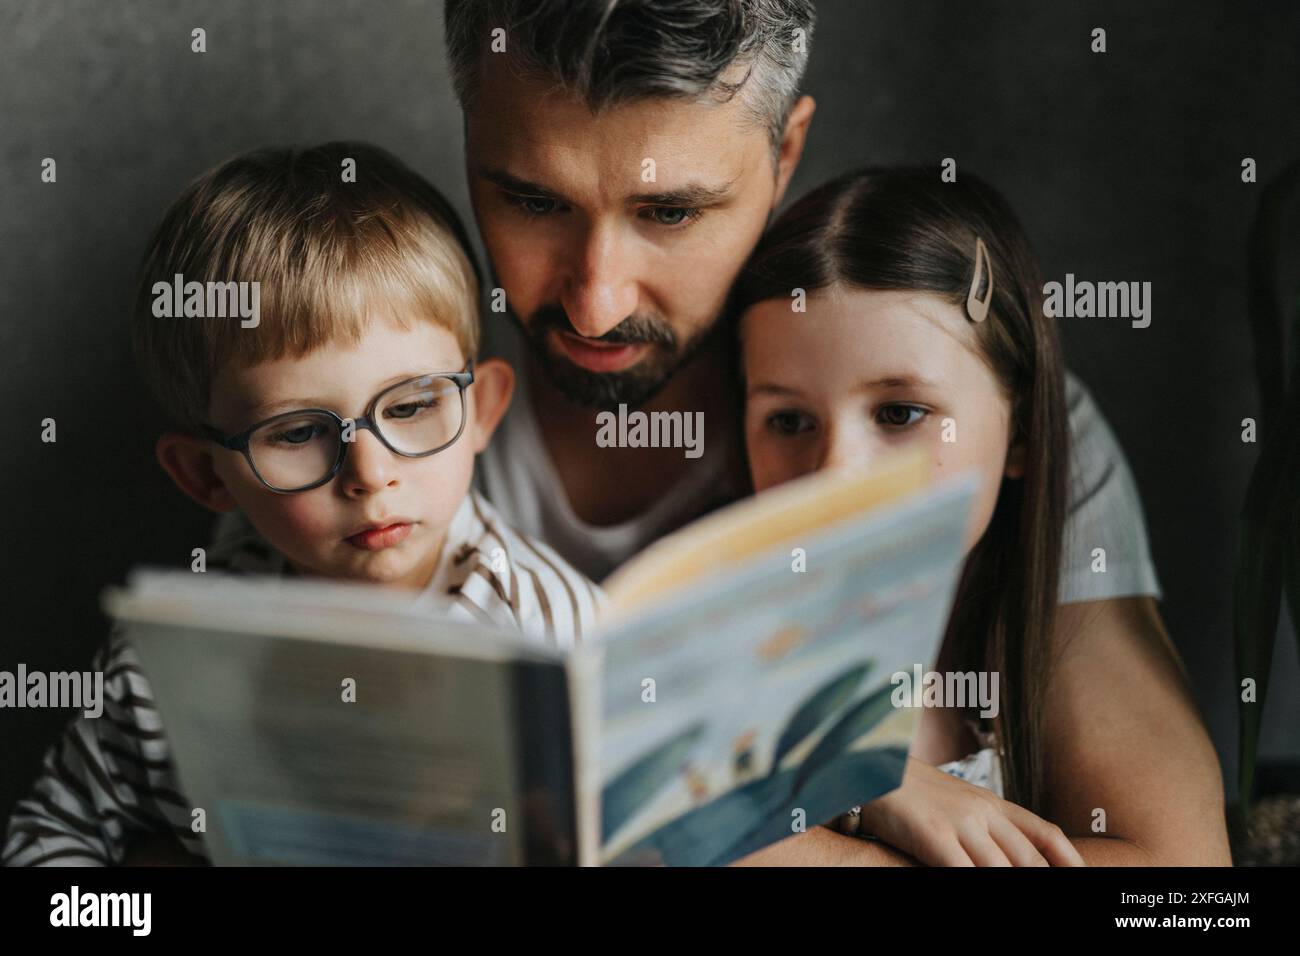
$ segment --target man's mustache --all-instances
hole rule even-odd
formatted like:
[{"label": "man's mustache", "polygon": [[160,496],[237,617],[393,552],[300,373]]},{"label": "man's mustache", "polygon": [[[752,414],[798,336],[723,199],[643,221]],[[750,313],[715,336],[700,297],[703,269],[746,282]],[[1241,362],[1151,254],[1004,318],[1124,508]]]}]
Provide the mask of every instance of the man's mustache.
[{"label": "man's mustache", "polygon": [[[676,337],[671,328],[661,321],[650,317],[633,315],[625,319],[602,336],[588,339],[594,342],[623,345],[645,344],[660,345],[675,350],[677,343]],[[545,306],[535,311],[528,325],[531,336],[538,340],[551,330],[576,334],[566,312],[559,306]]]}]

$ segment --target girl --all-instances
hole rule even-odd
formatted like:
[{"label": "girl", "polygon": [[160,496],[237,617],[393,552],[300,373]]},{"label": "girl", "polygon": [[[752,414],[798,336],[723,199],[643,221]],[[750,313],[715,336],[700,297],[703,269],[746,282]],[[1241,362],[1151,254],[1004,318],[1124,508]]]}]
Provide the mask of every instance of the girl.
[{"label": "girl", "polygon": [[1218,764],[1172,649],[1147,598],[1057,606],[1057,587],[1068,498],[1070,438],[1062,362],[1055,324],[1044,317],[1037,264],[1014,213],[990,187],[964,172],[958,183],[943,183],[932,169],[869,170],[847,174],[812,192],[788,210],[762,241],[734,290],[745,388],[745,433],[750,472],[756,492],[826,466],[868,467],[878,456],[907,443],[924,442],[933,452],[937,475],[973,469],[980,480],[967,537],[967,556],[936,670],[997,673],[1002,707],[990,727],[952,709],[924,709],[902,787],[835,825],[878,842],[865,842],[820,827],[749,857],[746,862],[984,865],[1081,865],[1086,863],[1229,863]]}]

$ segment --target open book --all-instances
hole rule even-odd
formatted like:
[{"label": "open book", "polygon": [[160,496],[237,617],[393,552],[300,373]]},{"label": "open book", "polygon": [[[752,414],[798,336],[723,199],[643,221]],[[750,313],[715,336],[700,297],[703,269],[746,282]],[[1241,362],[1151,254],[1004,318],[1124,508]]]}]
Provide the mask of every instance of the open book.
[{"label": "open book", "polygon": [[137,648],[160,709],[182,786],[214,862],[221,864],[723,864],[802,831],[899,786],[919,711],[896,705],[892,675],[935,663],[957,579],[974,478],[927,486],[927,462],[917,456],[868,475],[821,473],[725,508],[654,544],[608,582],[610,609],[600,635],[568,654],[476,625],[453,622],[377,588],[317,581],[147,570],[133,572],[126,589],[108,589],[103,600]]}]

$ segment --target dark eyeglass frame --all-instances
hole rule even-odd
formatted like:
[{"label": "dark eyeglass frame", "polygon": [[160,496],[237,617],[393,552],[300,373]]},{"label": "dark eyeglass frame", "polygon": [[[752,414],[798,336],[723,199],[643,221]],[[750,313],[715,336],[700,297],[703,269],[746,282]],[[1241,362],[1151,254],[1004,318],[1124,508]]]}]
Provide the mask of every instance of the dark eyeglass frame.
[{"label": "dark eyeglass frame", "polygon": [[[329,482],[339,473],[345,461],[348,447],[353,442],[341,440],[341,434],[348,420],[327,408],[303,408],[281,413],[258,422],[236,435],[228,436],[212,426],[205,423],[200,425],[203,435],[225,448],[242,454],[256,477],[271,491],[281,494],[292,494],[311,490]],[[425,458],[444,450],[456,442],[463,433],[467,418],[465,389],[474,382],[473,363],[471,358],[460,372],[433,372],[411,378],[387,387],[370,401],[363,415],[351,419],[357,430],[368,429],[391,452],[405,458]],[[338,452],[331,468],[324,477],[310,484],[294,488],[283,488],[273,485],[259,472],[249,449],[250,439],[253,433],[276,421],[293,419],[310,413],[324,415],[333,419],[339,431]],[[385,397],[398,390],[432,383],[437,379],[448,379],[457,386],[461,407],[460,425],[455,435],[445,443],[427,452],[413,453],[403,451],[393,446],[376,425],[374,418],[375,410]]]}]

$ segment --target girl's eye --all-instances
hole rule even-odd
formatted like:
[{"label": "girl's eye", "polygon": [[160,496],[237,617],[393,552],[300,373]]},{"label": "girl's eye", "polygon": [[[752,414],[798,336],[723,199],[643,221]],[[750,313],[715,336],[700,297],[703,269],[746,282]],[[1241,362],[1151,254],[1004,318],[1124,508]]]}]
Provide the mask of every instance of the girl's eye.
[{"label": "girl's eye", "polygon": [[877,419],[881,425],[891,428],[904,428],[915,424],[928,414],[927,410],[919,406],[906,404],[892,404],[882,407],[877,414]]},{"label": "girl's eye", "polygon": [[792,436],[812,429],[815,424],[810,417],[803,413],[794,411],[779,411],[769,415],[766,420],[766,426],[770,431],[783,436]]},{"label": "girl's eye", "polygon": [[531,215],[539,216],[548,214],[554,211],[558,205],[555,199],[544,197],[506,194],[507,201]]},{"label": "girl's eye", "polygon": [[679,226],[684,223],[696,221],[702,214],[702,210],[688,207],[654,207],[649,209],[650,217],[658,224],[670,227]]}]

